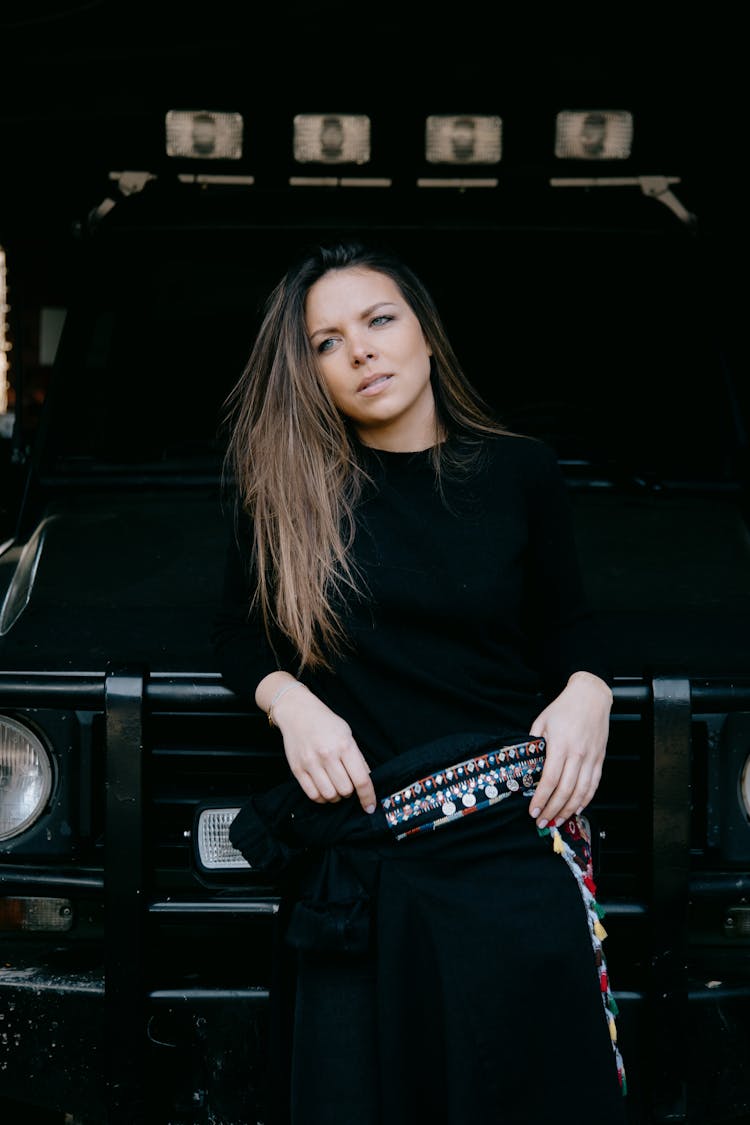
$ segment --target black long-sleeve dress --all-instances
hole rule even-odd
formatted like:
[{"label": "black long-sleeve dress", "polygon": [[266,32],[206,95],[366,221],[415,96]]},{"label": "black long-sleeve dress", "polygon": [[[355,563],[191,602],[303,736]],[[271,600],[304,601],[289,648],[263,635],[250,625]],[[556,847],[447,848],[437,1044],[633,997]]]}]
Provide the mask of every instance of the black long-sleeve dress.
[{"label": "black long-sleeve dress", "polygon": [[[594,631],[581,580],[565,483],[552,448],[536,439],[505,435],[486,441],[486,464],[468,480],[444,482],[445,501],[436,488],[428,451],[411,454],[366,450],[366,464],[374,481],[359,509],[354,556],[371,596],[349,603],[345,626],[354,648],[335,659],[332,672],[303,675],[303,680],[335,711],[346,718],[371,765],[418,743],[470,726],[480,730],[527,730],[546,698],[560,692],[572,671],[589,670],[610,682],[610,669]],[[296,669],[295,655],[279,636],[272,649],[257,619],[248,621],[249,534],[242,520],[239,539],[228,553],[223,596],[211,636],[223,678],[235,692],[253,699],[257,682],[276,668]]]},{"label": "black long-sleeve dress", "polygon": [[[622,1119],[622,1066],[614,1038],[613,1003],[603,962],[590,868],[586,870],[585,818],[570,818],[567,834],[540,835],[521,798],[404,844],[379,839],[355,851],[328,847],[324,863],[308,869],[305,894],[331,877],[331,858],[347,854],[372,907],[372,936],[367,951],[301,947],[295,955],[296,991],[289,1030],[289,1094],[279,1099],[278,1119],[298,1125],[397,1125],[423,1118],[452,1125],[500,1121],[580,1120],[581,1110],[614,1124]],[[325,671],[302,674],[302,680],[348,724],[375,777],[398,757],[442,739],[453,762],[471,755],[471,738],[495,737],[499,746],[525,739],[535,717],[577,670],[589,670],[611,684],[612,674],[583,589],[567,490],[556,456],[547,444],[525,436],[503,435],[485,439],[482,461],[469,475],[449,475],[438,489],[429,454],[362,450],[371,479],[357,510],[353,557],[363,581],[362,596],[347,598],[344,621],[350,645]],[[295,652],[280,635],[267,639],[257,618],[248,614],[251,578],[249,525],[243,516],[231,541],[211,639],[224,680],[235,692],[252,700],[258,681],[278,668],[296,672]]]}]

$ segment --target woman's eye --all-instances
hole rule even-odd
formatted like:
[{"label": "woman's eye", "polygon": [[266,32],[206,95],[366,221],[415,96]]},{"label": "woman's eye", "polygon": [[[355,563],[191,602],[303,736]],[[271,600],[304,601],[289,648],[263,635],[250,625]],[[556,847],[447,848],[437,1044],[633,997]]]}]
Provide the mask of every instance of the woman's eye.
[{"label": "woman's eye", "polygon": [[393,316],[386,314],[380,314],[371,320],[371,325],[376,325],[389,322],[389,321],[393,320]]},{"label": "woman's eye", "polygon": [[318,345],[317,350],[320,355],[330,350],[335,341],[331,338],[327,338]]}]

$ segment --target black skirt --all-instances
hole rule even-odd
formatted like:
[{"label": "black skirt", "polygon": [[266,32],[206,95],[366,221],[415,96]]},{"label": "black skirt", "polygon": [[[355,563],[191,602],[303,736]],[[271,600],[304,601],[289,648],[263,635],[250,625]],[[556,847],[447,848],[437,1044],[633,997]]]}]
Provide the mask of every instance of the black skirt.
[{"label": "black skirt", "polygon": [[610,1125],[624,1125],[624,1075],[602,945],[605,936],[593,886],[585,817],[576,817],[540,834],[528,812],[530,791],[520,790],[503,803],[400,841],[385,833],[360,850],[328,848],[325,856],[352,866],[369,899],[368,942],[342,940],[338,949],[325,949],[305,940],[294,914],[298,892],[290,891],[280,910],[278,974],[272,993],[272,1121],[281,1125],[409,1125],[424,1120],[437,1125],[536,1125],[597,1120]]}]

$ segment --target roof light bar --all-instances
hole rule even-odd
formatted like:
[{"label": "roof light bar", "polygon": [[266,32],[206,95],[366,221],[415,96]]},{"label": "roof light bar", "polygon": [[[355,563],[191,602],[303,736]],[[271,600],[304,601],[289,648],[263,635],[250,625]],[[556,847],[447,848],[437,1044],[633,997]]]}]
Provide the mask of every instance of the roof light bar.
[{"label": "roof light bar", "polygon": [[392,179],[388,177],[370,177],[366,176],[354,177],[319,176],[290,176],[288,182],[291,187],[324,187],[363,188],[388,188],[392,186]]},{"label": "roof light bar", "polygon": [[631,153],[633,134],[633,120],[631,112],[618,110],[567,110],[557,113],[554,155],[560,159],[600,160],[627,159]]},{"label": "roof light bar", "polygon": [[499,116],[476,115],[431,115],[426,118],[425,129],[425,158],[430,163],[453,164],[493,164],[500,161],[502,153],[502,120]]},{"label": "roof light bar", "polygon": [[418,177],[417,182],[417,188],[450,188],[462,191],[468,188],[488,188],[493,189],[498,187],[500,181],[496,178],[458,178]]},{"label": "roof light bar", "polygon": [[370,160],[370,118],[366,115],[338,114],[297,114],[293,121],[293,146],[294,158],[297,163],[350,164],[367,164]]},{"label": "roof light bar", "polygon": [[693,226],[697,223],[697,216],[686,208],[671,189],[671,185],[680,183],[682,178],[659,175],[641,175],[636,176],[602,177],[552,177],[549,182],[551,187],[583,187],[587,188],[636,186],[640,188],[644,195],[662,202],[684,223]]},{"label": "roof light bar", "polygon": [[242,156],[243,130],[243,119],[241,114],[232,112],[218,112],[206,110],[169,110],[166,115],[165,127],[167,156],[171,157],[207,160],[239,160]]},{"label": "roof light bar", "polygon": [[177,177],[178,181],[182,183],[191,183],[203,185],[248,186],[252,186],[255,182],[255,177],[252,175],[244,175],[197,173],[179,173]]},{"label": "roof light bar", "polygon": [[125,170],[123,171],[110,171],[108,175],[110,180],[117,182],[119,190],[125,196],[135,194],[143,190],[147,183],[157,178],[156,174],[143,170]]}]

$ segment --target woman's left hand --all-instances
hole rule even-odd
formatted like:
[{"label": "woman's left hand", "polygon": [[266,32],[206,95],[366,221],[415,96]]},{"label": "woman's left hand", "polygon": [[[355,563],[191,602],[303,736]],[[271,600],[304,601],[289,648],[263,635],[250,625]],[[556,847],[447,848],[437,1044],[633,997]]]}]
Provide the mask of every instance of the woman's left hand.
[{"label": "woman's left hand", "polygon": [[592,800],[600,780],[609,733],[609,718],[613,699],[611,690],[604,680],[588,672],[580,671],[572,674],[563,690],[536,718],[530,728],[532,737],[544,737],[546,741],[546,761],[535,793],[531,800],[530,814],[537,818],[538,827],[543,828],[550,821],[562,821],[579,812]]}]

